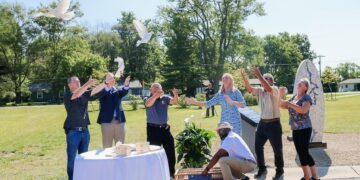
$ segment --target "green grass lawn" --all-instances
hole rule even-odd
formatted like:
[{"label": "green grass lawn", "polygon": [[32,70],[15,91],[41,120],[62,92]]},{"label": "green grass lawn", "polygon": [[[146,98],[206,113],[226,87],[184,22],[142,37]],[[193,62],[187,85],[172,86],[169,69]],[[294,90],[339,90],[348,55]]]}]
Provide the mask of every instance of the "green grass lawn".
[{"label": "green grass lawn", "polygon": [[[65,135],[62,127],[65,117],[65,111],[63,106],[50,105],[48,106],[0,108],[0,179],[66,179],[66,168]],[[326,101],[325,122],[325,132],[332,133],[360,133],[360,115],[356,113],[360,106],[360,96],[338,98],[336,101]],[[203,118],[205,110],[194,107],[187,109],[179,109],[176,107],[171,107],[169,111],[170,117],[171,131],[175,135],[184,128],[184,124],[183,119],[191,115],[195,116],[194,120],[199,127],[214,130],[218,122],[219,116],[208,118]],[[142,105],[138,111],[132,111],[130,106],[125,106],[127,121],[127,127],[126,142],[146,141],[145,121],[145,112]],[[98,111],[90,112],[92,125],[90,127],[91,138],[90,147],[91,150],[101,148],[101,137],[100,128],[96,121]],[[286,111],[282,111],[282,122],[285,132],[289,131],[289,127],[287,123],[288,116]],[[220,114],[220,108],[218,105],[216,108],[218,114]],[[258,106],[253,108],[258,111]]]}]

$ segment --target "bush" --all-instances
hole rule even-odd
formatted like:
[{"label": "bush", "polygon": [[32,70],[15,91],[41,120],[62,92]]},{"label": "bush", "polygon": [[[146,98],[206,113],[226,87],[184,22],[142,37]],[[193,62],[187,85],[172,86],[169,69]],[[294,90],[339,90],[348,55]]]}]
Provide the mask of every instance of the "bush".
[{"label": "bush", "polygon": [[138,108],[139,102],[137,101],[141,101],[141,97],[139,96],[134,95],[130,94],[127,96],[127,98],[130,102],[128,103],[132,106],[132,110],[138,110]]},{"label": "bush", "polygon": [[213,132],[205,129],[197,128],[193,122],[188,122],[190,123],[186,123],[185,129],[176,136],[176,150],[178,154],[178,162],[181,162],[181,166],[184,168],[201,168],[205,164],[210,161],[211,151],[211,139],[216,136]]},{"label": "bush", "polygon": [[186,96],[185,95],[181,95],[179,98],[179,99],[178,103],[179,107],[183,109],[188,108],[189,105],[187,104],[185,100],[186,98]]},{"label": "bush", "polygon": [[257,99],[256,97],[251,94],[246,92],[244,96],[244,98],[246,102],[247,106],[254,106],[258,104]]},{"label": "bush", "polygon": [[197,99],[195,100],[202,101],[206,101],[206,95],[202,93],[198,93],[199,94],[196,94],[195,98]]}]

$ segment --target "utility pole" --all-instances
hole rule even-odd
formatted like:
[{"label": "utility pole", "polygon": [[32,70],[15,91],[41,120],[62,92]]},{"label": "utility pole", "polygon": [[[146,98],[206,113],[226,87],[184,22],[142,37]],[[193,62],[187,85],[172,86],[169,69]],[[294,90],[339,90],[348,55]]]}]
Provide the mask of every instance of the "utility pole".
[{"label": "utility pole", "polygon": [[319,58],[319,63],[318,61],[319,67],[320,77],[321,79],[321,58],[326,56],[320,55],[316,56]]}]

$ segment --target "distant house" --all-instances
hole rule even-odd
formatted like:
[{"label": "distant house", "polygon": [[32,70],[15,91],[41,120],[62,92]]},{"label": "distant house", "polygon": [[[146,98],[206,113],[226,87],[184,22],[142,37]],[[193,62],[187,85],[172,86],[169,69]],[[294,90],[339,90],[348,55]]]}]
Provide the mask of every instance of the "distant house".
[{"label": "distant house", "polygon": [[360,78],[356,78],[354,79],[348,79],[343,81],[339,83],[339,92],[343,92],[356,91],[360,91]]},{"label": "distant house", "polygon": [[257,79],[249,79],[250,86],[251,85],[254,87],[260,87],[261,85],[260,81]]},{"label": "distant house", "polygon": [[[138,80],[132,80],[134,81],[130,81],[129,88],[130,88],[129,90],[129,94],[130,94],[143,97],[145,96],[149,96],[150,94],[149,88],[143,88],[143,87],[140,81]],[[119,88],[120,87],[124,86],[123,85],[123,81],[118,81]]]},{"label": "distant house", "polygon": [[49,83],[34,83],[29,86],[29,91],[31,92],[30,101],[35,102],[49,102],[51,99],[51,95],[50,90],[51,92],[51,87]]}]

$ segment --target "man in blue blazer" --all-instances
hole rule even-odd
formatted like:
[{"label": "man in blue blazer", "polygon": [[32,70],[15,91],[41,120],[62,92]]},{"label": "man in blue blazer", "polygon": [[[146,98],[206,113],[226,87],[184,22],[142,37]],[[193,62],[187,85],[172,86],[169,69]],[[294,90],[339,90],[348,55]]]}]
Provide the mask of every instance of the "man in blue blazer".
[{"label": "man in blue blazer", "polygon": [[124,112],[121,105],[121,99],[128,94],[130,79],[129,75],[125,80],[123,89],[119,89],[115,87],[116,81],[114,75],[111,73],[107,73],[105,79],[105,86],[103,90],[99,92],[98,96],[100,100],[100,110],[97,122],[101,125],[102,137],[103,148],[112,147],[113,142],[121,141],[123,144],[125,140],[125,123],[126,121]]}]

